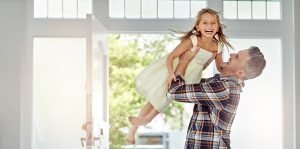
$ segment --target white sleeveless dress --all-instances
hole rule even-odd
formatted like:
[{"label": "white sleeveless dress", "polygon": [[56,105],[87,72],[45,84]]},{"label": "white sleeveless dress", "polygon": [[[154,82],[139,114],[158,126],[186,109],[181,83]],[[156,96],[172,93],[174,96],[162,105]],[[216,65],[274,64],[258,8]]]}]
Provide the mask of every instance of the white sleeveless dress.
[{"label": "white sleeveless dress", "polygon": [[[167,56],[165,56],[160,59],[152,63],[148,66],[140,73],[136,76],[135,81],[136,89],[138,93],[146,97],[146,98],[153,106],[158,112],[163,112],[163,109],[172,102],[166,98],[167,88],[166,81],[169,74],[167,67]],[[208,60],[212,57],[212,53],[206,50],[201,48],[195,56],[188,65],[185,74],[184,78],[186,83],[189,84],[200,83],[203,67]],[[192,42],[193,46],[192,51],[197,48],[197,37],[193,34],[190,38]],[[173,64],[174,71],[177,66],[180,58],[175,58]],[[219,42],[218,47],[218,53],[223,52],[223,44]]]}]

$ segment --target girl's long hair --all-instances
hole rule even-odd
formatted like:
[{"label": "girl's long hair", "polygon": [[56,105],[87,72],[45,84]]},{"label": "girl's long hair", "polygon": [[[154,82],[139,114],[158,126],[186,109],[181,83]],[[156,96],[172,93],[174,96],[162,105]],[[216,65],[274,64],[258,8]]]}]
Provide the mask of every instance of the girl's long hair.
[{"label": "girl's long hair", "polygon": [[190,38],[190,36],[195,35],[198,37],[201,37],[201,33],[200,31],[198,32],[196,28],[196,27],[199,23],[203,14],[208,13],[212,15],[216,16],[218,25],[219,27],[218,31],[214,37],[214,39],[221,43],[225,44],[226,47],[229,48],[233,49],[232,45],[228,42],[227,38],[223,32],[223,28],[226,28],[226,26],[222,24],[221,25],[219,14],[218,12],[212,9],[208,8],[204,8],[198,12],[196,19],[195,17],[195,22],[192,28],[187,32],[180,32],[172,30],[171,31],[175,33],[183,33],[184,35],[180,37],[179,36],[180,40],[184,40]]}]

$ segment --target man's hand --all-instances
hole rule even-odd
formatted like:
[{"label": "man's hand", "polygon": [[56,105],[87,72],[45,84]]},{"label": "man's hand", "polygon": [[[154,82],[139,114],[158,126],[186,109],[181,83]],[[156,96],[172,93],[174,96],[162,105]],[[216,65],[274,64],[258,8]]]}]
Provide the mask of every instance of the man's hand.
[{"label": "man's hand", "polygon": [[193,51],[189,50],[184,53],[181,55],[180,56],[180,61],[185,63],[189,63],[194,57],[198,52],[199,50],[199,48],[198,48]]},{"label": "man's hand", "polygon": [[193,51],[189,50],[184,53],[181,56],[180,54],[180,58],[179,63],[175,72],[175,74],[179,74],[184,76],[186,68],[189,63],[194,57],[197,54],[199,50],[199,48]]}]

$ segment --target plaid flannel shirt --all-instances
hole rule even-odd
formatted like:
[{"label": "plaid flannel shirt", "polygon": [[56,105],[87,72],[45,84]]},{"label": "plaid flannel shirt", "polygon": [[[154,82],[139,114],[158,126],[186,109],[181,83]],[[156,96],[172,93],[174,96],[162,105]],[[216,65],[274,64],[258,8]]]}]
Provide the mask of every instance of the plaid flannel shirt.
[{"label": "plaid flannel shirt", "polygon": [[174,100],[180,102],[195,103],[192,116],[189,125],[186,138],[185,149],[230,149],[230,131],[236,112],[240,96],[242,85],[243,87],[243,82],[233,77],[228,77],[220,78],[220,75],[216,74],[214,77],[207,79],[202,79],[199,84],[185,84],[184,80],[181,76],[177,76],[176,81],[173,81],[169,90],[166,97],[170,100]]}]

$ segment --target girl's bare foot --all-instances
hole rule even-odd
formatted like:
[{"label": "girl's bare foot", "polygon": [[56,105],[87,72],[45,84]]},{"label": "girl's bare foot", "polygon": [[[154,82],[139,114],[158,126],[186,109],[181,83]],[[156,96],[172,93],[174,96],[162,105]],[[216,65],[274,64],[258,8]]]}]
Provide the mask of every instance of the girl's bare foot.
[{"label": "girl's bare foot", "polygon": [[127,142],[130,144],[135,144],[135,134],[137,130],[137,127],[133,126],[134,127],[131,127],[127,135]]},{"label": "girl's bare foot", "polygon": [[132,126],[136,126],[147,125],[150,121],[144,119],[144,118],[131,116],[128,118],[130,123]]}]

